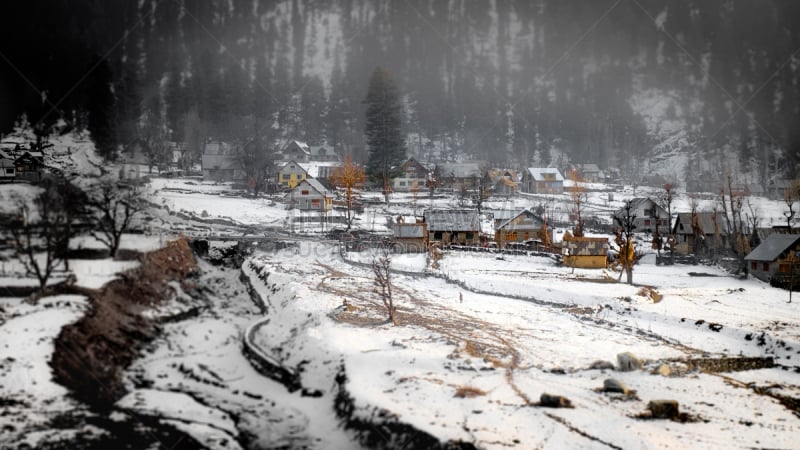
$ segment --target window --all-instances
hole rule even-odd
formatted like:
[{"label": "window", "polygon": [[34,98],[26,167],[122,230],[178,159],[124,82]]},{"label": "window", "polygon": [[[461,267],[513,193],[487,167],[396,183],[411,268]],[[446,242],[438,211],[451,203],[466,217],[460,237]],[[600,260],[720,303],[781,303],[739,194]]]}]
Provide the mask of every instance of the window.
[{"label": "window", "polygon": [[651,225],[651,221],[649,219],[645,219],[644,222],[644,226],[649,226]]},{"label": "window", "polygon": [[789,273],[790,269],[790,265],[787,263],[780,263],[779,265],[778,272],[783,273]]},{"label": "window", "polygon": [[399,181],[398,185],[401,187],[402,187],[406,186],[406,182],[404,181]]},{"label": "window", "polygon": [[318,199],[312,199],[311,202],[311,206],[319,208],[320,206],[320,200]]},{"label": "window", "polygon": [[12,168],[6,168],[5,171],[6,174],[12,174],[14,173],[14,169]]},{"label": "window", "polygon": [[751,269],[752,271],[756,271],[758,270],[758,266],[756,262],[752,261],[754,262],[751,262]]},{"label": "window", "polygon": [[302,190],[301,193],[301,195],[309,195],[309,191],[307,190]]},{"label": "window", "polygon": [[768,272],[769,272],[770,268],[770,263],[766,262],[764,263],[763,264],[763,271]]}]

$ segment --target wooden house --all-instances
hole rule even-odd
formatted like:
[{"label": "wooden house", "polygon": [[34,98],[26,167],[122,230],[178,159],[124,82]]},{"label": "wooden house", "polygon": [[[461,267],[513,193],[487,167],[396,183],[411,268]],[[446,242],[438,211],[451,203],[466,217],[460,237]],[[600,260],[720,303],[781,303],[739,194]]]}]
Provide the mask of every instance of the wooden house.
[{"label": "wooden house", "polygon": [[402,164],[400,168],[401,173],[402,174],[392,180],[392,189],[399,192],[406,191],[411,191],[414,189],[421,191],[426,189],[426,182],[428,175],[428,169],[422,164],[412,157]]},{"label": "wooden house", "polygon": [[15,179],[28,181],[32,183],[37,183],[41,181],[44,169],[44,157],[42,151],[24,151],[14,160],[15,172]]},{"label": "wooden house", "polygon": [[287,199],[291,208],[312,211],[331,211],[333,200],[336,195],[324,187],[319,181],[310,178],[301,180],[287,195]]},{"label": "wooden house", "polygon": [[516,171],[509,169],[489,169],[485,172],[483,184],[489,192],[494,195],[513,195],[518,192],[520,185]]},{"label": "wooden house", "polygon": [[724,248],[727,244],[729,234],[724,214],[720,212],[699,212],[694,215],[690,213],[679,213],[673,226],[673,232],[676,238],[676,252],[680,254],[702,254],[716,251]]},{"label": "wooden house", "polygon": [[427,251],[427,224],[424,222],[415,222],[407,223],[400,221],[393,224],[392,228],[395,245],[395,249],[400,252],[407,253],[421,253]]},{"label": "wooden house", "polygon": [[426,210],[424,213],[424,221],[427,227],[428,241],[436,241],[441,242],[446,245],[452,244],[461,245],[478,245],[480,241],[481,224],[477,211],[473,210]]},{"label": "wooden house", "polygon": [[328,162],[336,162],[341,161],[340,156],[336,152],[333,146],[320,146],[309,149],[311,161]]},{"label": "wooden house", "polygon": [[597,164],[591,163],[584,164],[576,164],[574,168],[580,180],[585,182],[594,183],[601,181],[601,171]]},{"label": "wooden house", "polygon": [[10,182],[16,180],[16,167],[13,159],[0,155],[0,182]]},{"label": "wooden house", "polygon": [[483,168],[488,164],[483,161],[470,161],[459,163],[443,163],[438,166],[437,170],[441,177],[440,181],[442,186],[452,189],[454,191],[459,191],[463,189],[472,190],[478,188],[481,182],[483,174]]},{"label": "wooden house", "polygon": [[503,248],[510,243],[521,243],[532,239],[536,239],[543,227],[543,220],[529,210],[524,210],[518,212],[512,217],[495,226],[495,240],[499,248]]},{"label": "wooden house", "polygon": [[229,144],[224,142],[213,141],[205,144],[203,154],[201,160],[203,176],[204,180],[222,182],[234,182],[245,183],[247,180],[247,176],[240,163],[235,157],[233,149]]},{"label": "wooden house", "polygon": [[564,179],[561,173],[555,168],[527,168],[523,173],[521,183],[523,192],[539,194],[561,194],[564,190],[563,185]]},{"label": "wooden house", "polygon": [[785,234],[775,233],[770,235],[745,258],[750,274],[764,281],[787,281],[794,276],[800,278],[800,274],[798,270],[800,263],[800,234]]},{"label": "wooden house", "polygon": [[[653,232],[657,226],[662,235],[668,233],[669,229],[668,212],[654,201],[649,198],[640,198],[631,198],[631,214],[636,216],[634,220],[635,231],[640,232]],[[623,217],[625,213],[624,208],[621,208],[613,214],[613,217]],[[612,225],[618,225],[616,221]]]},{"label": "wooden house", "polygon": [[609,250],[609,246],[608,239],[604,237],[577,237],[573,236],[567,231],[564,235],[562,244],[563,252],[563,264],[569,267],[594,269],[607,267]]},{"label": "wooden house", "polygon": [[305,179],[309,178],[308,172],[298,163],[293,160],[282,165],[278,170],[278,177],[277,182],[280,187],[284,189],[293,189],[301,183]]},{"label": "wooden house", "polygon": [[288,143],[280,152],[281,160],[284,161],[308,162],[311,158],[311,152],[308,145],[306,143],[295,140]]}]

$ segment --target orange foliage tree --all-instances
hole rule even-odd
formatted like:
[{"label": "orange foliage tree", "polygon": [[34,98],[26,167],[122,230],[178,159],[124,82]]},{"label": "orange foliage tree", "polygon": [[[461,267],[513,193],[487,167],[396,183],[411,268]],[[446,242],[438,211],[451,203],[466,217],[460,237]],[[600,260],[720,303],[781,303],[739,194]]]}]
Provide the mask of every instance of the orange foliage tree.
[{"label": "orange foliage tree", "polygon": [[347,230],[349,231],[351,227],[353,218],[353,202],[354,198],[353,189],[364,184],[366,178],[364,167],[353,162],[351,155],[346,155],[342,166],[336,168],[333,172],[330,178],[331,183],[338,188],[342,188],[345,190],[346,212],[346,218]]}]

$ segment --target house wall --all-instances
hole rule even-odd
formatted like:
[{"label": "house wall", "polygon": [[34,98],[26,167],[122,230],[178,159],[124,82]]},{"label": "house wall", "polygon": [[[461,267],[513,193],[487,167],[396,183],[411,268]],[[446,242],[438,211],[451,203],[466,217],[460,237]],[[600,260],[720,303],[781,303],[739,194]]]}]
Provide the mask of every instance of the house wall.
[{"label": "house wall", "polygon": [[606,268],[607,264],[607,256],[599,255],[572,255],[568,256],[564,256],[563,261],[564,265],[570,267],[592,269]]},{"label": "house wall", "polygon": [[433,242],[437,241],[445,244],[464,245],[477,245],[480,241],[480,232],[476,230],[477,231],[428,231],[428,240]]},{"label": "house wall", "polygon": [[295,171],[288,171],[279,173],[278,184],[285,188],[293,189],[302,181],[306,179],[306,173],[303,171],[293,172]]}]

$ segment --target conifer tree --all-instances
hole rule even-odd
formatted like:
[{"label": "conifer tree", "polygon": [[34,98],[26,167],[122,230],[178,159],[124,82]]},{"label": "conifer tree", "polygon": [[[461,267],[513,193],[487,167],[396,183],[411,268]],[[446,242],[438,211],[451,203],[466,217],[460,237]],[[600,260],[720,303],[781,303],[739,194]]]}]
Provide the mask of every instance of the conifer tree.
[{"label": "conifer tree", "polygon": [[366,167],[366,172],[371,179],[381,182],[387,201],[390,190],[391,179],[398,174],[400,168],[406,157],[406,143],[402,133],[402,108],[397,87],[391,78],[389,72],[381,67],[377,67],[371,77],[365,102],[367,107],[366,112],[365,136],[367,141],[368,159]]}]

